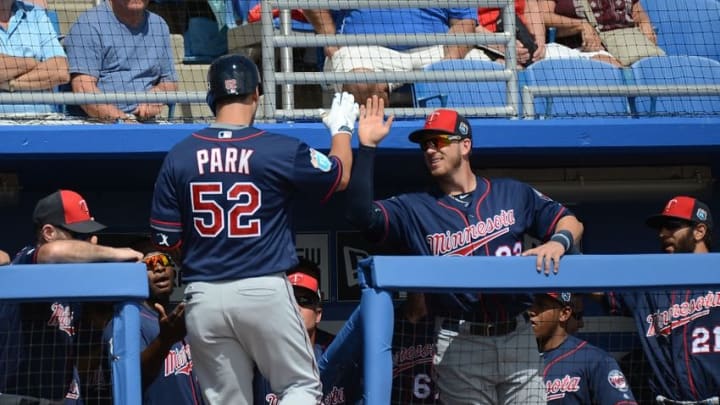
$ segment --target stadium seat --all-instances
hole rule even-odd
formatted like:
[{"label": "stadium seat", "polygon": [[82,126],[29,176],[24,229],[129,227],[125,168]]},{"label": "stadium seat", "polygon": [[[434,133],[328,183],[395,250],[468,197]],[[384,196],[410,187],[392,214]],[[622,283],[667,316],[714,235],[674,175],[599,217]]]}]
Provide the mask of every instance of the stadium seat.
[{"label": "stadium seat", "polygon": [[[694,56],[666,56],[660,57],[646,58],[635,63],[631,67],[636,85],[681,85],[720,84],[720,62],[706,58]],[[707,116],[720,114],[720,96],[668,96],[666,97],[638,97],[635,102],[637,112],[641,115],[694,115]]]},{"label": "stadium seat", "polygon": [[[506,104],[506,81],[469,81],[467,82],[416,82],[413,87],[413,102],[415,107],[479,107],[502,106]],[[449,71],[472,70],[503,70],[504,66],[498,63],[479,60],[445,60],[428,65],[424,71]]]},{"label": "stadium seat", "polygon": [[649,16],[658,36],[658,45],[664,49],[668,55],[688,55],[708,57],[720,61],[720,0],[696,0],[688,1],[666,0],[642,0],[642,4]]},{"label": "stadium seat", "polygon": [[[625,84],[622,70],[604,62],[582,59],[555,59],[553,60],[542,60],[534,63],[525,69],[525,77],[527,85],[535,85],[578,86],[583,85],[592,86],[621,85]],[[535,97],[535,111],[541,118],[619,116],[629,117],[630,111],[627,97],[606,97],[596,96],[568,97]]]}]

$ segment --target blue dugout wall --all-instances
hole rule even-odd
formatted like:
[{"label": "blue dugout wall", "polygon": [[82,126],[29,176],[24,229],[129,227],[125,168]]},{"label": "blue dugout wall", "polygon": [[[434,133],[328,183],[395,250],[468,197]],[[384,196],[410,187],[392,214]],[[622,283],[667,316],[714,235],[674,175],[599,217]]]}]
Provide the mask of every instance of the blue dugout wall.
[{"label": "blue dugout wall", "polygon": [[[0,126],[0,173],[17,176],[19,193],[6,192],[0,187],[0,208],[3,230],[0,234],[0,249],[13,252],[34,239],[31,218],[34,205],[38,199],[58,188],[72,188],[86,196],[93,216],[110,227],[109,233],[132,233],[146,231],[153,183],[165,153],[178,141],[203,125],[135,125],[114,124],[110,125],[36,126]],[[699,165],[709,168],[713,178],[718,177],[720,150],[720,118],[654,118],[650,119],[575,119],[533,120],[473,119],[474,147],[472,161],[478,169],[511,168],[533,169],[579,167],[605,168],[643,166]],[[398,254],[391,249],[380,249],[367,245],[342,217],[343,198],[340,194],[321,210],[301,198],[295,216],[299,239],[298,253],[321,262],[325,277],[323,288],[332,305],[326,305],[325,320],[344,319],[360,297],[360,290],[352,272],[358,261],[369,254]],[[678,192],[671,187],[646,196],[636,190],[627,194],[621,190],[584,196],[573,202],[547,193],[568,204],[587,226],[583,249],[586,254],[631,253],[653,253],[658,250],[655,235],[643,225],[645,217],[660,210],[665,201]],[[391,133],[380,147],[376,165],[376,197],[386,197],[399,192],[424,188],[430,182],[418,147],[407,140],[407,134],[423,124],[418,120],[400,120],[395,123]],[[261,128],[298,137],[317,149],[328,150],[330,139],[322,123],[298,123],[257,124]],[[715,196],[717,187],[713,184],[700,197],[707,201],[716,214],[720,216],[720,203]]]}]

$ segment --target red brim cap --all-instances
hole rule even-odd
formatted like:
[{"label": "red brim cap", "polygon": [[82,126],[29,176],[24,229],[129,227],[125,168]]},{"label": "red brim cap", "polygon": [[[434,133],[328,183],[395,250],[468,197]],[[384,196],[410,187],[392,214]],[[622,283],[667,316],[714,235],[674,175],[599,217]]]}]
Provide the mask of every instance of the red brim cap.
[{"label": "red brim cap", "polygon": [[106,228],[106,226],[94,220],[90,213],[85,199],[79,194],[70,190],[60,190],[42,199],[37,204],[33,216],[34,221],[36,225],[43,225],[48,224],[58,226],[77,233],[89,234],[98,232]]},{"label": "red brim cap", "polygon": [[444,134],[451,135],[457,135],[463,138],[472,138],[472,131],[469,122],[461,115],[453,110],[443,109],[439,109],[427,116],[423,129],[412,132],[409,136],[409,140],[416,143],[421,142],[424,137],[428,135]]},{"label": "red brim cap", "polygon": [[650,217],[646,220],[646,224],[653,228],[660,228],[667,219],[679,219],[695,223],[701,223],[706,224],[709,228],[713,228],[713,220],[708,206],[704,203],[692,197],[684,196],[677,196],[668,201],[661,213]]},{"label": "red brim cap", "polygon": [[302,287],[312,291],[312,292],[317,293],[319,290],[319,284],[317,279],[307,274],[300,272],[296,272],[288,275],[288,278],[293,286]]}]

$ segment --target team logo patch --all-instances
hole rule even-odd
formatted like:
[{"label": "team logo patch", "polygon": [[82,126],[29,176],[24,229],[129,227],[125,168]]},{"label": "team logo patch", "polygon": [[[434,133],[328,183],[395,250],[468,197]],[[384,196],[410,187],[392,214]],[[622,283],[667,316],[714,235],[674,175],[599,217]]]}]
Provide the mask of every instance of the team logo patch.
[{"label": "team logo patch", "polygon": [[311,162],[312,166],[324,172],[330,171],[332,164],[330,160],[327,156],[320,152],[314,149],[310,148],[310,154]]},{"label": "team logo patch", "polygon": [[627,382],[624,375],[620,370],[614,369],[609,372],[608,377],[608,381],[612,387],[622,392],[628,391],[628,387]]},{"label": "team logo patch", "polygon": [[701,220],[701,221],[705,221],[707,218],[707,213],[704,209],[700,208],[699,208],[696,213],[697,218]]},{"label": "team logo patch", "polygon": [[236,93],[237,91],[237,80],[235,79],[227,79],[224,81],[225,89],[228,93]]},{"label": "team logo patch", "polygon": [[468,133],[468,127],[466,123],[462,122],[458,127],[458,132],[462,135],[466,136]]}]

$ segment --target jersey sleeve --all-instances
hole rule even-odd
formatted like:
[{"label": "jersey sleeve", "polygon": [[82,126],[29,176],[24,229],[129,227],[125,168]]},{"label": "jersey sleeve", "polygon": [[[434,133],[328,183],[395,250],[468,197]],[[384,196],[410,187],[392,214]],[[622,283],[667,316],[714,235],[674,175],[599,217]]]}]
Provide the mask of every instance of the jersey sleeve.
[{"label": "jersey sleeve", "polygon": [[531,225],[530,229],[534,236],[543,241],[547,241],[552,235],[558,222],[562,217],[574,214],[561,204],[555,201],[529,185],[522,183],[518,183],[524,188],[521,193],[527,201],[527,210],[526,214]]},{"label": "jersey sleeve", "polygon": [[605,353],[598,353],[599,357],[590,376],[591,380],[590,385],[594,394],[594,403],[605,405],[627,405],[636,404],[635,399],[628,383],[623,373],[614,358]]},{"label": "jersey sleeve", "polygon": [[181,222],[181,214],[176,191],[176,186],[173,180],[173,165],[172,154],[169,154],[164,161],[157,178],[154,189],[151,210],[150,227],[151,225],[153,241],[158,247],[168,249],[180,246],[182,227]]},{"label": "jersey sleeve", "polygon": [[338,158],[331,156],[329,157],[316,149],[310,148],[307,144],[300,142],[297,148],[291,180],[296,189],[304,194],[312,196],[317,196],[322,203],[326,202],[335,191],[340,183],[343,172],[343,168]]},{"label": "jersey sleeve", "polygon": [[379,200],[374,202],[374,212],[373,219],[375,240],[382,241],[396,241],[401,240],[403,235],[410,235],[418,232],[407,225],[412,223],[409,213],[413,211],[405,207],[403,202],[400,197],[392,197],[384,200]]}]

